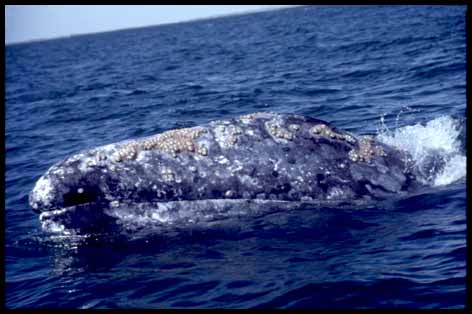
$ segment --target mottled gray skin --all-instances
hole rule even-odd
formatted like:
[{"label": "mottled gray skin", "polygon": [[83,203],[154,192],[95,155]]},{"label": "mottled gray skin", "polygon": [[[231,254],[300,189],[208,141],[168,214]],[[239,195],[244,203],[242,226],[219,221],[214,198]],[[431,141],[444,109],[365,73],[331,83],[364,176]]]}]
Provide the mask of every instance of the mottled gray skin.
[{"label": "mottled gray skin", "polygon": [[[142,148],[151,137],[107,145],[80,153],[55,164],[41,177],[30,195],[30,204],[35,211],[40,212],[88,203],[155,202],[163,203],[167,202],[218,199],[256,199],[286,201],[329,201],[370,200],[381,199],[414,189],[417,184],[414,175],[407,167],[406,154],[370,139],[367,154],[361,139],[332,127],[326,122],[312,118],[289,114],[258,113],[231,119],[211,122],[200,127],[198,133],[193,139],[193,148],[170,151],[161,146]],[[130,153],[130,143],[137,143]]]}]

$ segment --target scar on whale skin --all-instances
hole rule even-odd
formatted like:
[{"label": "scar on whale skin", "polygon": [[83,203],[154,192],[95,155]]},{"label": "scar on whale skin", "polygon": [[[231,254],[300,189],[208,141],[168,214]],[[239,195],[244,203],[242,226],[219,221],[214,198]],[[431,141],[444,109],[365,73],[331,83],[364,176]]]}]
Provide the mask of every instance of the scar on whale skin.
[{"label": "scar on whale skin", "polygon": [[419,187],[416,170],[405,163],[407,153],[381,143],[370,137],[359,137],[336,128],[323,120],[292,114],[261,112],[241,116],[236,118],[216,121],[195,127],[172,130],[151,136],[102,146],[78,153],[55,164],[39,179],[29,196],[30,205],[36,212],[44,212],[67,207],[88,204],[105,204],[154,202],[161,204],[182,201],[187,202],[218,199],[249,200],[263,199],[276,201],[297,202],[308,200],[323,202],[385,199],[392,195],[410,192]]}]

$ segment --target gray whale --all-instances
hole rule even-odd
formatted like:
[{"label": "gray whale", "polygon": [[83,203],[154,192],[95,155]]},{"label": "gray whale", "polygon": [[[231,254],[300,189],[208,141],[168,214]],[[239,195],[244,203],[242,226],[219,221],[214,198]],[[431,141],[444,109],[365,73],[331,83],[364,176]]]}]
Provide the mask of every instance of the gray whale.
[{"label": "gray whale", "polygon": [[153,203],[159,206],[181,202],[209,205],[205,200],[255,200],[263,202],[311,202],[324,203],[380,200],[396,195],[413,191],[420,185],[407,153],[381,143],[369,136],[357,136],[335,128],[325,121],[298,115],[274,113],[254,113],[231,119],[214,121],[204,125],[188,128],[172,130],[151,136],[107,145],[81,152],[55,164],[40,177],[29,196],[29,202],[34,211],[42,213],[88,204],[104,204],[112,209],[123,203]]}]

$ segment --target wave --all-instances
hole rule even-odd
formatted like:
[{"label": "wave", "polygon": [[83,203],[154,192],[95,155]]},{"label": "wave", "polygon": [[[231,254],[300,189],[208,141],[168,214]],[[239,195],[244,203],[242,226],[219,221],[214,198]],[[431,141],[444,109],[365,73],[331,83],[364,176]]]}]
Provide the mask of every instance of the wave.
[{"label": "wave", "polygon": [[[432,186],[441,186],[450,184],[465,177],[466,173],[466,158],[461,141],[462,135],[465,131],[465,121],[453,117],[448,115],[444,115],[436,118],[425,123],[419,123],[395,128],[394,130],[390,130],[385,123],[384,115],[380,119],[380,128],[376,137],[380,141],[387,144],[408,152],[412,158],[413,166],[418,168],[425,178],[418,178],[425,184]],[[400,112],[396,121],[397,125],[399,120]]]}]

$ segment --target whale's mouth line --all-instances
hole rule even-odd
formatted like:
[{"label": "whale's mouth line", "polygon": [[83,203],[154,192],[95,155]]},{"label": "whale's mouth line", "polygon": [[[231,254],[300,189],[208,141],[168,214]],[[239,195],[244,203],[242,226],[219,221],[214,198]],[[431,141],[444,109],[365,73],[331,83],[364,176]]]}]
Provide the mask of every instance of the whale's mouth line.
[{"label": "whale's mouth line", "polygon": [[88,202],[73,204],[74,205],[64,206],[48,207],[47,209],[39,208],[33,208],[33,211],[41,215],[42,214],[46,213],[57,212],[73,208],[82,207],[91,207],[98,208],[103,207],[105,208],[111,202],[105,201],[90,201],[92,202]]},{"label": "whale's mouth line", "polygon": [[47,210],[38,209],[35,211],[41,215],[39,216],[48,216],[73,210],[82,209],[89,209],[93,208],[98,210],[102,209],[103,210],[125,207],[139,207],[146,206],[151,207],[155,206],[156,208],[161,206],[172,207],[176,205],[184,206],[189,205],[200,206],[198,207],[204,208],[204,204],[217,204],[222,205],[227,204],[244,206],[244,204],[269,204],[274,206],[281,205],[292,204],[297,207],[313,207],[317,208],[322,207],[337,206],[362,206],[372,204],[372,200],[362,199],[336,200],[319,200],[315,199],[311,200],[278,200],[268,199],[246,198],[234,198],[230,199],[226,198],[209,198],[207,199],[199,199],[191,200],[187,199],[181,200],[159,201],[139,201],[125,200],[103,201],[105,200],[87,202],[68,206],[48,208]]},{"label": "whale's mouth line", "polygon": [[132,231],[149,227],[153,230],[176,226],[203,226],[214,223],[223,223],[235,218],[248,217],[259,217],[281,211],[320,210],[353,210],[371,208],[374,204],[366,200],[347,200],[343,201],[335,200],[311,200],[307,201],[248,199],[241,198],[233,199],[216,198],[214,199],[192,200],[175,200],[163,202],[134,202],[125,200],[121,203],[115,203],[93,202],[42,212],[39,217],[43,230],[53,233],[66,234],[108,234]]}]

